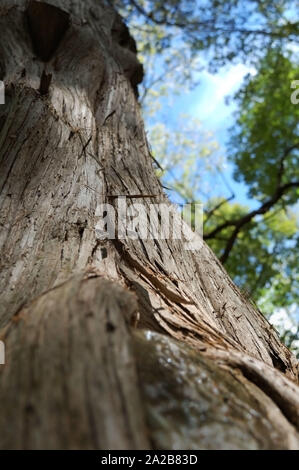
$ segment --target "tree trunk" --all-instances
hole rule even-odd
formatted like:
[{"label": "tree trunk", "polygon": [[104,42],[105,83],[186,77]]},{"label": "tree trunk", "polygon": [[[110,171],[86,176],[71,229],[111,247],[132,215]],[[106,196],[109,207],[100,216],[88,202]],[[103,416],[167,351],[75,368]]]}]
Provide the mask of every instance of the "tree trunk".
[{"label": "tree trunk", "polygon": [[207,245],[196,251],[184,250],[184,241],[169,239],[111,239],[100,237],[96,229],[98,204],[111,203],[117,208],[115,195],[137,196],[148,209],[152,202],[169,203],[155,174],[136,94],[136,87],[142,76],[142,68],[136,58],[135,44],[119,17],[105,1],[55,0],[43,3],[21,0],[3,0],[0,9],[0,79],[5,81],[6,105],[0,105],[1,276],[0,339],[5,343],[6,363],[0,366],[0,449],[48,449],[237,448],[299,448],[298,364],[295,358],[283,344],[265,318],[240,293]]}]

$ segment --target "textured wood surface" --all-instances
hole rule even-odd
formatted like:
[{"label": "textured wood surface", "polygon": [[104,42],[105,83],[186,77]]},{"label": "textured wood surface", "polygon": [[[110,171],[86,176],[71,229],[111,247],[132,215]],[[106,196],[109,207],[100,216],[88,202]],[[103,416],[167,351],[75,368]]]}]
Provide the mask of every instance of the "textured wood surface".
[{"label": "textured wood surface", "polygon": [[[265,318],[241,294],[206,244],[197,252],[186,251],[181,240],[113,240],[96,238],[97,204],[108,202],[117,205],[113,195],[155,195],[154,201],[169,204],[155,173],[136,96],[136,85],[143,75],[136,57],[134,42],[114,11],[102,1],[56,0],[47,2],[63,11],[62,18],[69,14],[69,26],[62,31],[61,26],[50,56],[36,56],[36,33],[28,20],[28,1],[4,0],[0,8],[0,68],[6,87],[6,104],[0,107],[0,256],[1,270],[0,337],[4,339],[8,353],[6,366],[0,366],[1,391],[0,448],[100,448],[111,447],[127,448],[149,446],[150,423],[144,423],[143,408],[140,404],[140,386],[136,386],[135,357],[131,350],[131,335],[124,323],[166,334],[195,348],[203,356],[217,357],[219,368],[239,371],[242,377],[268,397],[267,412],[279,408],[283,420],[290,420],[290,440],[286,439],[284,446],[294,445],[294,430],[299,420],[290,419],[290,409],[297,406],[294,396],[294,383],[298,381],[298,362],[282,343]],[[267,366],[280,378],[273,387],[267,375],[263,384],[248,365],[250,359]],[[146,196],[142,201],[148,209],[153,200]],[[107,315],[111,316],[113,327],[107,329]],[[132,296],[136,307],[130,309]]]}]

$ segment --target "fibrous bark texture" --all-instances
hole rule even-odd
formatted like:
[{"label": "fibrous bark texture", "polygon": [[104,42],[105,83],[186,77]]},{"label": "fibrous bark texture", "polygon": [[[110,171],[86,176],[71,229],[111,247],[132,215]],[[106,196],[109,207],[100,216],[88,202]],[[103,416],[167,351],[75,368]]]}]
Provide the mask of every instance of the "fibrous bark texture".
[{"label": "fibrous bark texture", "polygon": [[105,1],[60,0],[44,2],[17,0],[3,0],[0,9],[0,80],[5,80],[6,104],[0,106],[0,254],[1,272],[0,337],[6,347],[6,364],[0,367],[0,448],[7,448],[187,448],[299,448],[298,363],[263,316],[240,293],[207,245],[196,251],[187,251],[183,240],[127,238],[114,240],[99,236],[96,230],[98,204],[114,204],[117,213],[116,195],[129,196],[130,202],[137,197],[149,209],[152,202],[170,205],[155,174],[136,94],[143,73],[136,57],[136,46],[120,18]]}]

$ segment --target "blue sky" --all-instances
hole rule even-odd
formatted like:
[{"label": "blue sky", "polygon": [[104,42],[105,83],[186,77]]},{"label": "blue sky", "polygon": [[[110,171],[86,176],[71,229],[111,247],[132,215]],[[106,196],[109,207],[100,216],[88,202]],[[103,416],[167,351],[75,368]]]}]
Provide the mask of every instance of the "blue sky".
[{"label": "blue sky", "polygon": [[[225,145],[228,139],[228,130],[234,123],[234,117],[235,105],[232,100],[230,104],[226,104],[225,97],[236,92],[241,85],[244,77],[249,73],[254,74],[254,69],[246,67],[243,63],[220,69],[217,74],[212,74],[206,71],[202,72],[199,77],[199,83],[197,87],[191,91],[183,94],[175,99],[174,112],[184,113],[189,114],[200,120],[204,129],[213,132],[216,139],[221,146],[224,154],[226,153]],[[244,184],[235,182],[232,175],[233,169],[232,164],[227,164],[225,174],[226,179],[236,195],[236,201],[252,208],[259,206],[256,202],[247,197],[247,190]]]}]

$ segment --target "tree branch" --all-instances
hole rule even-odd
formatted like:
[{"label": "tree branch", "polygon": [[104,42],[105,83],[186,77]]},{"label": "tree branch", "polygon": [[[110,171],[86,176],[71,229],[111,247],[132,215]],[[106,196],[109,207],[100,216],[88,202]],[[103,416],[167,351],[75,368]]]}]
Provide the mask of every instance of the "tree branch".
[{"label": "tree branch", "polygon": [[201,31],[204,31],[204,27],[209,29],[204,32],[211,33],[239,33],[248,35],[250,34],[266,36],[279,38],[288,37],[289,33],[285,34],[282,32],[276,31],[255,30],[240,28],[235,28],[233,27],[229,29],[222,26],[213,26],[210,21],[195,21],[189,24],[179,22],[174,20],[170,21],[165,17],[162,19],[155,18],[152,12],[148,13],[143,7],[139,5],[137,1],[133,0],[130,0],[130,3],[135,7],[137,11],[141,14],[148,20],[158,25],[163,25],[171,27],[176,27],[180,28],[185,29],[189,26],[192,26],[192,28],[201,28]]},{"label": "tree branch", "polygon": [[[235,242],[242,227],[251,221],[256,215],[260,215],[264,214],[272,208],[282,197],[289,189],[295,187],[299,187],[299,181],[288,183],[280,187],[276,192],[273,197],[260,206],[260,208],[252,211],[247,214],[238,221],[229,221],[225,226],[235,226],[233,232],[228,241],[224,252],[220,258],[220,260],[223,264],[227,261],[229,254],[232,249]],[[213,231],[217,231],[218,232],[219,227]],[[209,233],[208,238],[212,238]],[[207,239],[205,236],[204,239]]]},{"label": "tree branch", "polygon": [[269,210],[283,195],[286,191],[292,187],[298,186],[298,182],[288,183],[281,185],[281,183],[284,171],[284,163],[286,158],[290,153],[294,149],[299,147],[299,143],[298,142],[293,145],[285,149],[285,150],[281,158],[279,167],[277,175],[277,183],[276,190],[273,196],[256,210],[250,212],[241,218],[236,220],[232,220],[226,221],[218,226],[208,234],[204,236],[204,239],[210,239],[215,238],[215,235],[224,229],[228,227],[233,226],[237,227],[241,223],[241,227],[257,215],[263,214]]},{"label": "tree branch", "polygon": [[211,217],[215,212],[217,210],[224,204],[234,199],[234,197],[236,196],[232,195],[229,197],[224,199],[215,206],[209,211],[206,212],[206,218],[204,222],[204,226],[206,224]]}]

